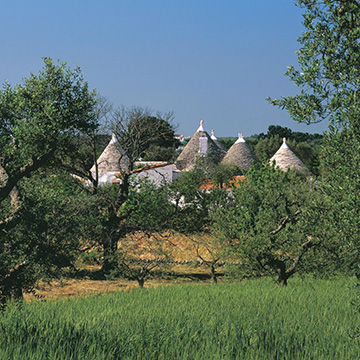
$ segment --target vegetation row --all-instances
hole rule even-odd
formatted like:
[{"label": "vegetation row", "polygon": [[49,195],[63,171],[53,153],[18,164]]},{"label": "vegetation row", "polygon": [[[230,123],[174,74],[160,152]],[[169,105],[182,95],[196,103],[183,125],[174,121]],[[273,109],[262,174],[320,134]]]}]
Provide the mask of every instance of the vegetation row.
[{"label": "vegetation row", "polygon": [[148,289],[147,291],[136,290],[86,298],[82,297],[63,301],[33,302],[24,305],[20,308],[14,304],[7,309],[0,319],[0,357],[4,359],[30,360],[61,359],[237,359],[353,359],[358,357],[358,341],[350,337],[358,323],[350,304],[351,297],[348,291],[354,280],[342,278],[330,280],[296,278],[288,288],[277,289],[273,280],[264,279],[208,286],[191,285]]}]

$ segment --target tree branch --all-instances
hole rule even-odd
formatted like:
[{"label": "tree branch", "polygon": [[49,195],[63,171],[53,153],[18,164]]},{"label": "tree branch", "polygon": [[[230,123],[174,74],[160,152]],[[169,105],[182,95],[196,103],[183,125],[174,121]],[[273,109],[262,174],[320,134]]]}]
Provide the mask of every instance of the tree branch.
[{"label": "tree branch", "polygon": [[0,282],[4,282],[7,279],[12,276],[13,273],[19,271],[26,263],[26,261],[24,261],[20,263],[16,265],[16,266],[9,270],[7,274],[1,278],[0,277]]},{"label": "tree branch", "polygon": [[[283,229],[290,218],[289,216],[285,216],[280,222],[279,227],[274,230],[270,231],[270,235],[275,235]],[[295,217],[301,213],[301,210],[297,210],[293,215]]]},{"label": "tree branch", "polygon": [[297,256],[293,259],[293,263],[292,264],[286,271],[286,275],[289,277],[295,273],[295,269],[302,256],[303,256],[307,249],[308,248],[311,246],[312,242],[312,237],[310,236],[308,236],[306,241],[298,247]]},{"label": "tree branch", "polygon": [[20,168],[14,173],[8,176],[6,183],[0,188],[0,203],[5,200],[10,193],[15,187],[20,180],[25,177],[29,177],[32,172],[42,167],[47,160],[52,156],[55,151],[55,146],[50,151],[36,158],[32,158],[28,163]]}]

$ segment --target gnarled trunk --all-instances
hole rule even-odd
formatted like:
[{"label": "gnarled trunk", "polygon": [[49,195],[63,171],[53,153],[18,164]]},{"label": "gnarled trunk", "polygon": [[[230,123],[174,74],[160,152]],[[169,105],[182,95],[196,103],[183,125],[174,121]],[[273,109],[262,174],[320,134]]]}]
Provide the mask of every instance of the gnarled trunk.
[{"label": "gnarled trunk", "polygon": [[287,286],[287,281],[290,276],[289,275],[286,270],[286,266],[284,261],[280,260],[275,260],[275,265],[276,263],[278,277],[277,280],[277,285],[280,286]]},{"label": "gnarled trunk", "polygon": [[145,279],[142,277],[141,278],[137,278],[137,282],[138,282],[140,288],[143,288],[144,286]]},{"label": "gnarled trunk", "polygon": [[211,276],[213,283],[217,283],[217,276],[216,271],[215,264],[212,264],[211,267]]},{"label": "gnarled trunk", "polygon": [[117,266],[116,252],[117,250],[117,240],[111,238],[113,237],[109,236],[108,237],[108,238],[103,241],[103,249],[104,259],[102,267],[102,272],[105,274],[109,274],[115,270],[116,270]]},{"label": "gnarled trunk", "polygon": [[16,266],[12,269],[9,272],[6,276],[1,279],[0,284],[0,303],[4,306],[8,301],[13,300],[19,301],[23,300],[23,288],[24,280],[21,273],[24,267],[25,263],[21,263]]}]

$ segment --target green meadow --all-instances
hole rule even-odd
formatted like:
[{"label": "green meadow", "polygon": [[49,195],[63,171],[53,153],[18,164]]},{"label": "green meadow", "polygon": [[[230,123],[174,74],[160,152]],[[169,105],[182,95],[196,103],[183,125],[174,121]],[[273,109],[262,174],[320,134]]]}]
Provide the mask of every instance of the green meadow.
[{"label": "green meadow", "polygon": [[67,359],[221,359],[358,359],[360,355],[359,341],[350,336],[359,324],[360,320],[351,302],[355,295],[353,287],[354,279],[342,278],[327,280],[293,278],[287,287],[277,288],[273,279],[262,279],[214,285],[198,284],[139,289],[95,296],[71,298],[66,300],[31,302],[18,306],[12,303],[0,316],[0,359],[32,360]]}]

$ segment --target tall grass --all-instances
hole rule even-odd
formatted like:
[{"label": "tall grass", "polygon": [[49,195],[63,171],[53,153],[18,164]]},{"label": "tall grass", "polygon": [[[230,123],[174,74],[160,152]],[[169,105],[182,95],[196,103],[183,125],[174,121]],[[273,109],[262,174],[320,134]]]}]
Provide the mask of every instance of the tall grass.
[{"label": "tall grass", "polygon": [[25,304],[22,308],[12,305],[0,317],[0,359],[32,360],[67,359],[229,359],[358,359],[360,353],[359,342],[350,338],[348,334],[359,322],[350,304],[352,295],[349,287],[354,280],[349,279],[319,280],[294,278],[287,288],[277,288],[269,278],[230,284],[173,286],[143,290],[139,289],[98,296],[73,298],[68,300]]}]

